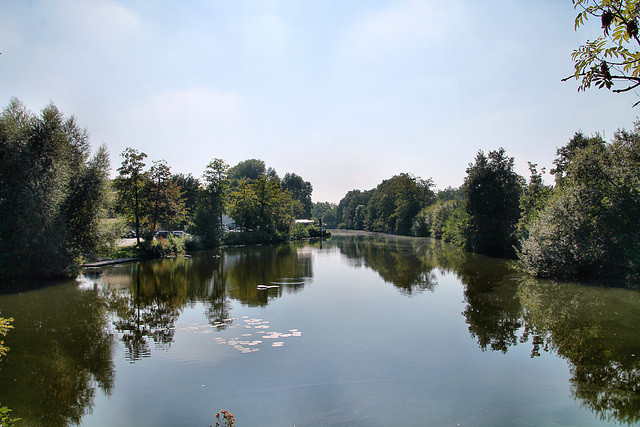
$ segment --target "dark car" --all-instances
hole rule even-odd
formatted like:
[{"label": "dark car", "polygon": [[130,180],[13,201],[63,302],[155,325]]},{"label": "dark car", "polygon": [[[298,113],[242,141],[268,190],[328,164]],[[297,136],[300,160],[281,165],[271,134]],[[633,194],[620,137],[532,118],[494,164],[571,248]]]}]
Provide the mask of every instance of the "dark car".
[{"label": "dark car", "polygon": [[155,235],[156,238],[167,238],[172,234],[168,231],[164,231],[165,230],[161,231],[157,231]]}]

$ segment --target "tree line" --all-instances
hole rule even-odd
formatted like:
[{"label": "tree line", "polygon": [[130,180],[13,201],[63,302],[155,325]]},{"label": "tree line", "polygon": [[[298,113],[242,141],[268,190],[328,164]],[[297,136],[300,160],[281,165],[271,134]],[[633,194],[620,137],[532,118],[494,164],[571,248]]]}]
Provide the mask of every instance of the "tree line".
[{"label": "tree line", "polygon": [[610,143],[599,135],[587,136],[578,131],[564,147],[558,148],[551,172],[555,179],[554,185],[545,184],[542,177],[545,171],[538,171],[537,165],[529,163],[530,175],[528,181],[514,171],[514,158],[508,156],[503,148],[485,153],[480,151],[468,166],[462,187],[433,192],[431,179],[423,180],[408,174],[397,175],[368,191],[353,190],[348,192],[339,203],[320,211],[336,227],[436,238],[455,244],[464,249],[493,256],[518,258],[526,271],[536,276],[568,280],[598,280],[608,283],[637,287],[640,281],[640,121],[632,131],[618,130]]},{"label": "tree line", "polygon": [[[0,115],[0,258],[0,275],[5,278],[25,276],[46,277],[71,275],[82,261],[113,252],[116,240],[124,232],[116,217],[123,217],[134,230],[138,245],[152,242],[157,229],[187,230],[195,236],[190,241],[193,248],[207,248],[220,244],[223,234],[223,214],[228,214],[242,230],[254,230],[260,242],[285,240],[295,231],[297,236],[313,233],[315,229],[296,230],[294,218],[311,218],[313,185],[295,173],[287,173],[281,178],[261,160],[249,159],[230,167],[222,159],[212,159],[200,179],[190,174],[173,174],[166,160],[156,160],[147,165],[147,154],[129,146],[123,151],[117,177],[111,181],[109,154],[106,145],[102,145],[91,155],[88,132],[77,124],[75,117],[65,117],[52,102],[37,115],[28,110],[20,100],[13,98]],[[248,243],[241,238],[230,239],[231,243]]]},{"label": "tree line", "polygon": [[[173,174],[165,159],[147,163],[147,154],[130,147],[121,154],[122,162],[113,181],[109,179],[110,166],[107,148],[104,144],[91,156],[88,132],[79,127],[74,117],[66,117],[51,103],[38,115],[28,111],[18,99],[12,99],[0,116],[0,268],[3,277],[64,275],[72,273],[82,259],[111,251],[122,230],[109,217],[122,216],[134,230],[139,244],[151,242],[157,229],[186,230],[194,235],[191,248],[205,248],[227,243],[275,242],[310,232],[295,223],[294,218],[317,218],[326,226],[416,236],[427,236],[454,243],[464,249],[495,256],[519,258],[525,270],[537,276],[564,279],[602,279],[637,286],[640,261],[640,121],[631,131],[619,130],[609,143],[599,135],[587,136],[579,131],[565,146],[558,149],[551,174],[556,179],[553,185],[545,184],[535,164],[531,164],[529,181],[514,171],[514,161],[503,148],[485,153],[480,150],[468,168],[462,187],[434,190],[434,182],[405,172],[385,180],[369,191],[349,190],[339,203],[311,203],[312,184],[293,172],[280,177],[260,159],[248,159],[232,167],[221,159],[212,159],[199,179],[190,174]],[[223,214],[232,218],[240,229],[252,231],[250,239],[240,237],[244,233],[224,233]]]},{"label": "tree line", "polygon": [[140,239],[151,241],[159,227],[169,230],[187,230],[195,235],[197,248],[209,248],[220,244],[225,230],[223,216],[227,213],[241,230],[257,231],[262,233],[262,239],[268,236],[276,240],[285,240],[292,230],[295,218],[310,218],[312,185],[295,173],[287,173],[281,179],[273,168],[267,168],[264,161],[256,159],[247,159],[230,168],[224,160],[216,158],[210,161],[200,179],[190,174],[171,174],[169,165],[164,160],[154,161],[149,169],[145,171],[147,154],[128,146],[121,155],[123,162],[113,183],[115,194],[115,211],[125,216],[135,227],[135,234],[140,245]]}]

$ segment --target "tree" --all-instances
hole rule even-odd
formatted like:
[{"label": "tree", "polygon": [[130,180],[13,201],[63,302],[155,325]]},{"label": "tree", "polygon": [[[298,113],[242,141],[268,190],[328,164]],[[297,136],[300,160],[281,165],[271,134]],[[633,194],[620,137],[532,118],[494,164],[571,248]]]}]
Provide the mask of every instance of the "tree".
[{"label": "tree", "polygon": [[106,179],[109,169],[108,154],[104,146],[91,158],[88,131],[79,127],[73,116],[66,118],[52,103],[45,107],[40,116],[36,116],[25,108],[19,100],[13,98],[0,116],[0,270],[8,277],[20,275],[45,276],[62,275],[70,273],[83,253],[103,251],[108,243],[115,241],[103,232],[101,220],[106,196]]},{"label": "tree", "polygon": [[86,161],[84,165],[74,168],[75,172],[71,176],[71,183],[67,199],[63,207],[68,227],[70,243],[75,249],[74,257],[84,252],[85,253],[96,251],[96,242],[108,243],[109,238],[108,231],[102,225],[102,213],[108,204],[107,194],[108,172],[110,168],[109,154],[106,145],[102,144],[98,149],[94,156]]},{"label": "tree", "polygon": [[251,183],[260,176],[266,174],[267,170],[264,161],[256,159],[249,159],[239,163],[228,170],[228,176],[231,183],[231,187],[234,188],[240,184],[240,181],[245,180]]},{"label": "tree", "polygon": [[290,191],[292,199],[298,201],[301,203],[303,211],[297,216],[301,218],[311,218],[312,203],[311,196],[313,188],[310,182],[304,181],[302,177],[294,173],[286,173],[282,180],[282,191]]},{"label": "tree", "polygon": [[222,231],[222,218],[227,201],[229,181],[228,176],[229,167],[222,159],[213,159],[208,165],[203,174],[204,187],[199,191],[198,202],[194,221],[195,225],[195,233],[203,239],[203,244],[207,247],[211,247],[219,243]]},{"label": "tree", "polygon": [[144,183],[146,177],[144,171],[145,164],[144,159],[148,156],[143,152],[141,153],[131,147],[127,147],[121,154],[123,161],[121,166],[118,170],[119,174],[114,183],[117,191],[117,209],[134,220],[136,231],[137,245],[140,245],[140,229],[142,213],[142,198],[141,196]]},{"label": "tree", "polygon": [[434,195],[431,189],[433,185],[431,180],[424,180],[406,173],[402,173],[380,183],[372,192],[371,198],[366,205],[366,226],[367,230],[407,235],[411,234],[411,230],[414,218],[425,206],[433,200]]},{"label": "tree", "polygon": [[181,195],[181,191],[177,184],[172,180],[170,169],[165,160],[154,161],[148,175],[149,179],[149,183],[145,197],[147,199],[148,213],[150,217],[151,230],[155,232],[159,224],[163,224],[167,228],[171,229],[173,224],[182,222],[185,214],[184,205]]},{"label": "tree", "polygon": [[339,228],[354,229],[363,229],[364,225],[364,205],[368,202],[371,197],[371,192],[363,192],[359,190],[351,190],[341,199],[336,209],[336,215]]},{"label": "tree", "polygon": [[522,179],[514,170],[514,158],[507,157],[505,149],[501,149],[489,152],[487,157],[481,150],[476,156],[475,163],[469,165],[463,187],[466,198],[465,208],[469,218],[469,242],[470,248],[478,252],[492,255],[505,256],[513,256],[516,243],[516,226],[520,217],[520,207],[519,202],[522,189]]},{"label": "tree", "polygon": [[246,229],[253,229],[258,226],[258,199],[252,186],[246,180],[241,180],[236,189],[232,191],[230,195],[229,214],[240,227]]},{"label": "tree", "polygon": [[[574,78],[580,82],[579,91],[589,89],[592,84],[599,88],[606,88],[616,93],[628,92],[640,86],[640,44],[638,20],[640,16],[640,0],[572,0],[575,9],[580,10],[575,20],[575,29],[582,26],[590,19],[594,18],[600,21],[603,34],[593,41],[588,41],[572,53],[572,58],[574,62],[574,74],[563,80],[568,80]],[[624,86],[613,89],[617,82]],[[640,101],[633,105],[638,105]]]},{"label": "tree", "polygon": [[[520,202],[521,216],[518,226],[520,235],[519,240],[526,238],[527,229],[529,224],[538,217],[539,213],[545,208],[547,202],[553,191],[552,187],[544,184],[542,177],[544,170],[538,172],[536,164],[529,162],[530,178],[528,184],[523,186],[523,191]],[[556,181],[558,183],[559,175],[556,175]],[[562,168],[564,172],[565,163]],[[558,172],[560,174],[560,169],[556,169]]]},{"label": "tree", "polygon": [[329,202],[317,202],[313,204],[312,211],[312,217],[322,221],[323,224],[328,228],[333,228],[337,227],[337,204]]},{"label": "tree", "polygon": [[[611,144],[603,144],[599,136],[588,138],[593,142],[576,148],[575,138],[565,147],[558,150],[558,159],[563,166],[562,178],[540,212],[527,226],[527,236],[522,245],[520,256],[526,269],[537,276],[565,279],[584,279],[604,278],[637,287],[640,281],[640,123],[636,123],[634,131],[617,131]],[[572,153],[567,162],[566,152]]]},{"label": "tree", "polygon": [[200,180],[191,174],[183,175],[185,174],[174,174],[172,177],[172,182],[178,186],[181,192],[184,205],[184,218],[181,224],[176,224],[182,229],[186,228],[193,220],[196,210],[198,197],[198,193],[200,188]]}]

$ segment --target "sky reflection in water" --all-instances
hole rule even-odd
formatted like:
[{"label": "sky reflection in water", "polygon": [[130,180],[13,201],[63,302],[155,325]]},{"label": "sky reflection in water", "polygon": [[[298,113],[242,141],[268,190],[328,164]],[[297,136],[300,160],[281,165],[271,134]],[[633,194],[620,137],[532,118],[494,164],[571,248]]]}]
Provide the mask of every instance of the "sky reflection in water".
[{"label": "sky reflection in water", "polygon": [[15,317],[15,328],[5,340],[12,350],[0,363],[1,401],[30,424],[55,425],[211,425],[216,410],[231,409],[240,425],[527,425],[604,425],[640,421],[639,366],[640,344],[639,293],[538,281],[520,275],[513,263],[465,253],[436,241],[369,234],[338,233],[329,241],[203,252],[187,257],[125,265],[87,274],[82,280],[32,292],[0,296],[0,314]]}]

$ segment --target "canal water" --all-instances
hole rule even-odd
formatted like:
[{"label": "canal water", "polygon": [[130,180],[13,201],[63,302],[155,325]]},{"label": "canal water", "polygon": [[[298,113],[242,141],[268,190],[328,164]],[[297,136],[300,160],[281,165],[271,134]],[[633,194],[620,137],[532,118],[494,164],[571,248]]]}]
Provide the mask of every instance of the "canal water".
[{"label": "canal water", "polygon": [[29,291],[22,289],[0,295],[0,316],[16,319],[4,341],[11,349],[0,361],[0,406],[8,406],[24,426],[215,426],[215,413],[223,409],[233,412],[238,426],[596,426],[640,423],[640,292],[537,280],[520,273],[515,262],[474,255],[435,240],[353,232],[336,232],[331,239],[269,246],[224,249],[87,271],[78,279]]}]

